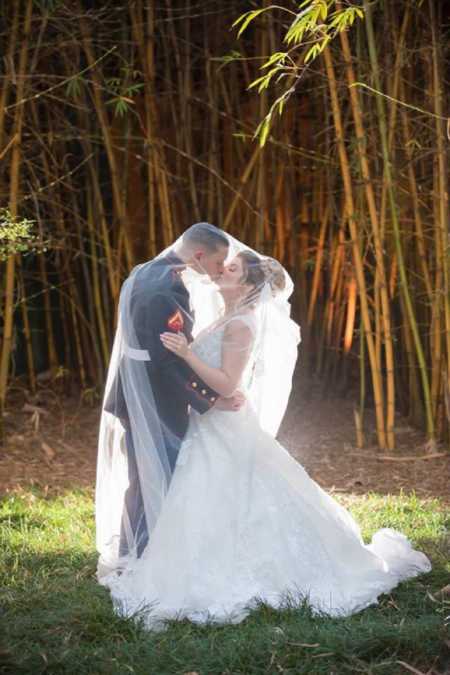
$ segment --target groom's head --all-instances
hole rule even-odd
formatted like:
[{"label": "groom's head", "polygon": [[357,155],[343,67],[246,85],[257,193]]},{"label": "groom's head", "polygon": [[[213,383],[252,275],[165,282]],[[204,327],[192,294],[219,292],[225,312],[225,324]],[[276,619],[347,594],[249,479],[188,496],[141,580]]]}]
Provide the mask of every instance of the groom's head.
[{"label": "groom's head", "polygon": [[184,232],[181,238],[181,245],[176,252],[184,262],[192,267],[197,273],[210,275],[211,279],[217,278],[222,274],[224,267],[224,263],[227,257],[229,248],[229,242],[226,234],[216,227],[206,222],[200,222],[193,225]]}]

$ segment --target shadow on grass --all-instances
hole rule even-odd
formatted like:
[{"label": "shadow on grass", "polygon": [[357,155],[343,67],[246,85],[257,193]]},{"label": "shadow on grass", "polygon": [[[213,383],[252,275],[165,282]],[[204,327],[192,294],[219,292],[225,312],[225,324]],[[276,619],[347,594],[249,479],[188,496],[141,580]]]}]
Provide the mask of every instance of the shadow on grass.
[{"label": "shadow on grass", "polygon": [[0,650],[0,674],[5,675],[88,675],[123,675],[130,672],[140,675],[169,675],[194,671],[202,675],[268,673],[316,674],[335,672],[375,672],[389,674],[405,672],[398,660],[424,670],[434,665],[438,672],[444,672],[446,663],[444,618],[449,612],[449,604],[433,595],[447,582],[446,564],[448,539],[417,541],[417,547],[432,557],[433,569],[429,574],[402,583],[389,594],[381,596],[379,604],[351,617],[339,619],[313,615],[307,606],[277,611],[262,603],[239,625],[195,625],[188,621],[170,622],[166,631],[161,633],[146,632],[132,620],[119,617],[114,614],[108,592],[97,584],[95,577],[96,555],[93,550],[87,553],[75,548],[60,552],[37,554],[12,545],[4,558],[9,568],[8,581],[2,583],[0,600],[3,643]]}]

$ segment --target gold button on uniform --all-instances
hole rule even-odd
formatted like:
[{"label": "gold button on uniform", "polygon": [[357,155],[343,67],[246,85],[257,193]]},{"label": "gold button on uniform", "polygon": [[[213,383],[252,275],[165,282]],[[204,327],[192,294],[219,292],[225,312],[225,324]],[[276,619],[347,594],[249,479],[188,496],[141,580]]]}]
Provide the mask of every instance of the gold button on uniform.
[{"label": "gold button on uniform", "polygon": [[211,397],[210,400],[211,402],[215,402],[216,398],[217,397]]},{"label": "gold button on uniform", "polygon": [[202,395],[206,395],[207,393],[208,392],[204,389],[202,389],[201,392]]},{"label": "gold button on uniform", "polygon": [[196,388],[198,386],[196,382],[193,382],[192,385],[193,388]]}]

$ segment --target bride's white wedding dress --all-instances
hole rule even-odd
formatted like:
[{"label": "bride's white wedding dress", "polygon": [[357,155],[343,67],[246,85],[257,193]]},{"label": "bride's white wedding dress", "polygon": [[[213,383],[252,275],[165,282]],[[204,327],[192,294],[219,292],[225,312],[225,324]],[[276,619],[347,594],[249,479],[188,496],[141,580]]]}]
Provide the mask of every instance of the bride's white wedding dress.
[{"label": "bride's white wedding dress", "polygon": [[[402,580],[430,571],[432,565],[424,554],[413,549],[407,538],[399,532],[388,528],[379,530],[368,545],[364,544],[357,524],[347,510],[326,494],[297,461],[270,435],[262,430],[250,405],[246,404],[238,413],[213,409],[202,415],[192,411],[188,433],[181,447],[175,471],[159,518],[142,557],[131,561],[122,573],[112,573],[100,581],[110,589],[117,612],[129,616],[138,613],[148,628],[161,629],[165,619],[186,618],[196,622],[241,622],[260,599],[276,608],[307,600],[313,611],[335,616],[347,616],[377,602],[378,595],[390,590]],[[197,355],[213,367],[220,367],[223,329],[199,335],[192,346]]]}]

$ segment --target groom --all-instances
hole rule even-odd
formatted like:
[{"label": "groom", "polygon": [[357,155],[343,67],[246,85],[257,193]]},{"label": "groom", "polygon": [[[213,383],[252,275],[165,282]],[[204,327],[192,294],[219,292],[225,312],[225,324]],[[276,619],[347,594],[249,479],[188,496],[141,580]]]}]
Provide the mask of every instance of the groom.
[{"label": "groom", "polygon": [[[229,244],[225,234],[207,223],[196,223],[182,235],[180,248],[160,257],[136,272],[133,289],[131,315],[138,344],[147,349],[150,360],[145,363],[160,427],[154,434],[165,447],[157,449],[167,460],[173,474],[180,446],[187,430],[190,405],[201,415],[215,405],[227,410],[238,410],[242,402],[239,396],[224,400],[200,379],[183,361],[165,348],[158,337],[167,330],[184,333],[190,343],[193,320],[189,304],[189,293],[179,274],[188,266],[201,274],[206,274],[213,280],[222,274]],[[128,465],[128,487],[125,494],[121,531],[119,554],[123,556],[129,553],[131,545],[136,545],[136,556],[140,556],[148,541],[148,535],[132,431],[132,416],[127,408],[120,381],[111,388],[114,392],[105,404],[105,409],[120,417],[126,432],[125,437]]]}]

